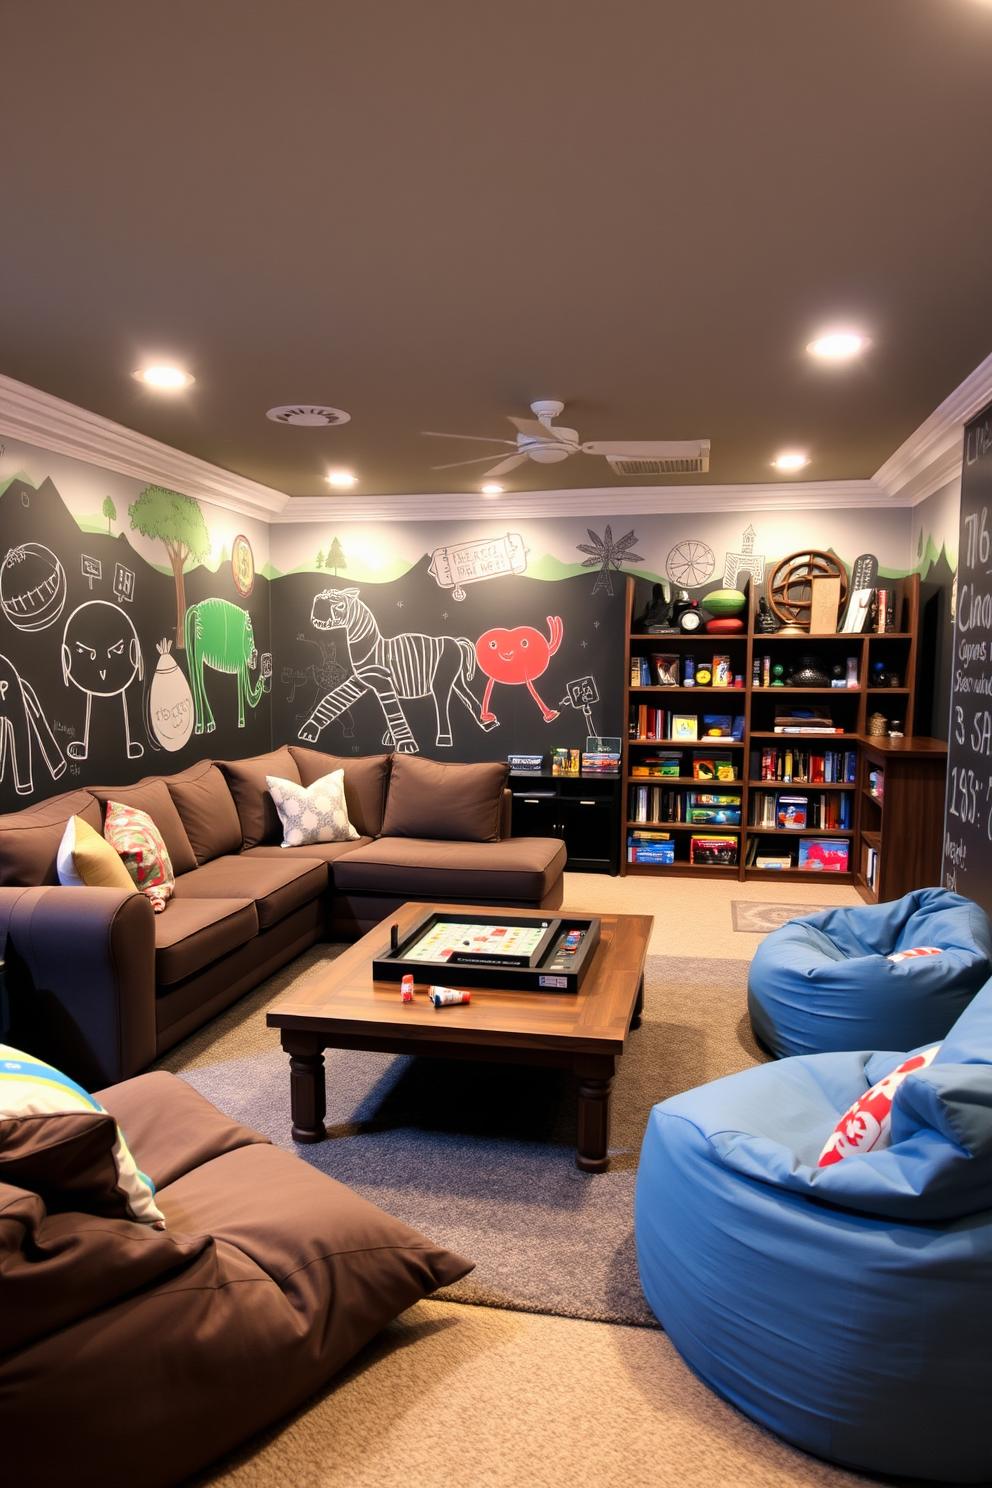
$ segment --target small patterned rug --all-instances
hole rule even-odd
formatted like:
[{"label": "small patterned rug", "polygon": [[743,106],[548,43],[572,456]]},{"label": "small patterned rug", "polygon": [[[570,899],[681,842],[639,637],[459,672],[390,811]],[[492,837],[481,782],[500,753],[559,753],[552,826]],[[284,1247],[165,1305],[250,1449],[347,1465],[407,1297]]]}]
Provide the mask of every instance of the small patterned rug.
[{"label": "small patterned rug", "polygon": [[731,901],[733,928],[735,932],[758,933],[769,933],[789,921],[828,910],[837,906],[825,904],[805,904],[747,901]]}]

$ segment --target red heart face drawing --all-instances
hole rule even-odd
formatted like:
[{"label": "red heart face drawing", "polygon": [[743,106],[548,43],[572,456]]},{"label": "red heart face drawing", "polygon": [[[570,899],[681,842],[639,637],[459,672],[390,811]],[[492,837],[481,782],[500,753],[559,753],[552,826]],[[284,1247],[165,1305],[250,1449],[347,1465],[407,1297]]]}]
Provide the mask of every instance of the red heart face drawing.
[{"label": "red heart face drawing", "polygon": [[480,668],[489,678],[483,703],[482,720],[491,721],[495,716],[488,711],[494,682],[512,685],[525,684],[540,707],[545,720],[549,722],[558,715],[557,710],[549,709],[533,688],[533,679],[542,675],[548,667],[551,655],[559,649],[564,629],[560,617],[548,617],[549,639],[545,639],[538,631],[526,625],[510,630],[496,627],[483,634],[475,644],[476,657]]},{"label": "red heart face drawing", "polygon": [[496,681],[507,684],[522,684],[543,674],[551,660],[548,641],[536,630],[525,625],[513,630],[493,629],[485,633],[476,643],[476,654],[481,670]]}]

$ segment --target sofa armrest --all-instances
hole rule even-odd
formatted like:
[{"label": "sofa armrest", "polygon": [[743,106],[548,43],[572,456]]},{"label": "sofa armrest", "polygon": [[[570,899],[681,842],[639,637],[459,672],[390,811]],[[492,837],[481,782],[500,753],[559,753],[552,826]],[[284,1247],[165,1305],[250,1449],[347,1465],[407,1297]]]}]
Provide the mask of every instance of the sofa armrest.
[{"label": "sofa armrest", "polygon": [[513,794],[511,790],[507,788],[502,791],[498,827],[498,840],[503,840],[512,836],[512,810]]},{"label": "sofa armrest", "polygon": [[115,889],[45,886],[30,888],[0,888],[0,935],[6,937],[6,983],[9,1001],[9,1043],[50,1062],[90,1090],[128,1079],[156,1058],[154,913],[150,902],[143,894],[131,894]]}]

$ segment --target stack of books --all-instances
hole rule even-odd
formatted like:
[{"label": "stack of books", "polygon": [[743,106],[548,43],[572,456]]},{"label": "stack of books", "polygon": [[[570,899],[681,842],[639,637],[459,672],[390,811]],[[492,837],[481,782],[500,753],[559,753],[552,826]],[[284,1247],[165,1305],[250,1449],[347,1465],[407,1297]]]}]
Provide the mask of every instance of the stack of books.
[{"label": "stack of books", "polygon": [[592,753],[583,752],[581,759],[582,771],[587,774],[614,774],[618,772],[620,764],[620,752],[604,751]]},{"label": "stack of books", "polygon": [[736,837],[703,834],[690,836],[690,863],[697,865],[718,866],[733,866],[737,865],[738,842]]},{"label": "stack of books", "polygon": [[[856,778],[857,756],[853,750],[844,751],[830,750],[813,752],[796,746],[762,748],[760,759],[760,780],[765,781],[781,781],[785,783],[854,783]],[[757,754],[752,759],[757,762]]]},{"label": "stack of books", "polygon": [[829,710],[821,707],[801,707],[776,709],[774,725],[774,732],[799,735],[844,733],[844,728],[834,725]]},{"label": "stack of books", "polygon": [[662,832],[636,829],[628,832],[627,851],[628,863],[664,864],[674,864],[674,844],[670,835]]}]

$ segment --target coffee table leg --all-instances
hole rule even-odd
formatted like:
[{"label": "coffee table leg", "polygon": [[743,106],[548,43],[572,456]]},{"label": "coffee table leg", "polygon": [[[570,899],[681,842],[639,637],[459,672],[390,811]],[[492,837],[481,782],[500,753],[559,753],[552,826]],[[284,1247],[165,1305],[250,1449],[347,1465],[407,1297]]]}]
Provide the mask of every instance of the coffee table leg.
[{"label": "coffee table leg", "polygon": [[578,1147],[575,1164],[584,1172],[602,1172],[608,1168],[611,1087],[614,1070],[614,1059],[605,1059],[577,1061],[576,1073],[579,1079],[578,1098]]},{"label": "coffee table leg", "polygon": [[290,1055],[291,1088],[292,1138],[299,1143],[314,1143],[326,1139],[324,1120],[326,1108],[324,1057],[320,1048],[296,1039],[291,1040],[283,1039],[283,1047]]},{"label": "coffee table leg", "polygon": [[632,1030],[641,1027],[644,1002],[644,978],[642,976],[640,981],[631,1024]]}]

